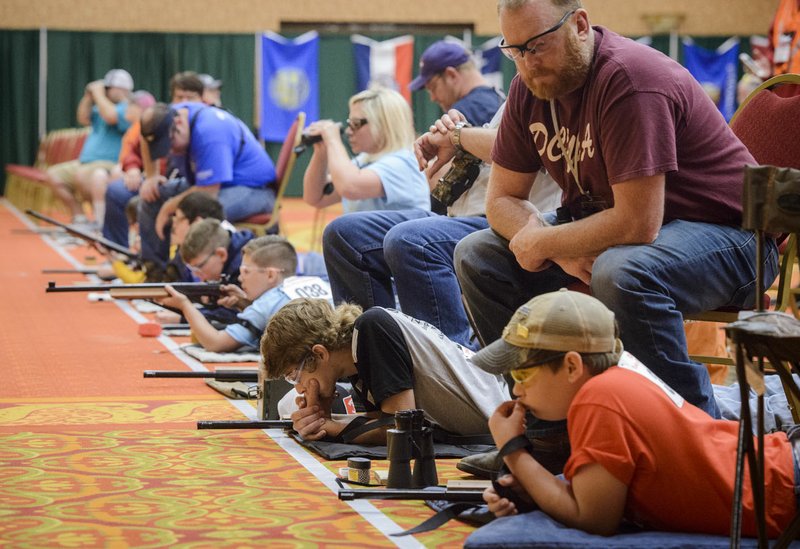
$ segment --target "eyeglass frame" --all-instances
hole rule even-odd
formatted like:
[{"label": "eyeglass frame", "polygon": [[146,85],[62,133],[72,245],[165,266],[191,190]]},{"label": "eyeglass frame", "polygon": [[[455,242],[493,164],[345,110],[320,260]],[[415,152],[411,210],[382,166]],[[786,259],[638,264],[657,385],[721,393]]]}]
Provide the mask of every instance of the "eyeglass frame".
[{"label": "eyeglass frame", "polygon": [[208,262],[215,253],[216,249],[212,249],[206,257],[197,265],[192,265],[187,262],[186,267],[194,274],[200,273],[203,268]]},{"label": "eyeglass frame", "polygon": [[[543,365],[550,363],[563,358],[568,352],[560,352],[547,358],[523,364],[521,367],[510,370],[509,373],[515,383],[523,384],[529,381],[536,375]],[[520,373],[529,370],[533,370],[535,371],[523,376],[514,375],[516,373]]]},{"label": "eyeglass frame", "polygon": [[298,367],[293,369],[288,372],[283,376],[285,381],[290,384],[294,386],[298,384],[300,375],[304,369],[308,361],[314,358],[313,354],[308,354],[303,358]]},{"label": "eyeglass frame", "polygon": [[[507,44],[504,37],[502,37],[498,47],[505,56],[513,61],[520,59],[524,59],[525,53],[536,54],[536,45],[529,47],[528,44],[533,41],[555,32],[561,28],[566,22],[577,10],[574,9],[567,12],[562,16],[561,20],[552,27],[530,38],[520,45]],[[515,55],[511,50],[518,50],[519,54]]]},{"label": "eyeglass frame", "polygon": [[354,132],[360,129],[369,122],[367,118],[356,118],[354,119],[346,118],[345,123],[350,130]]}]

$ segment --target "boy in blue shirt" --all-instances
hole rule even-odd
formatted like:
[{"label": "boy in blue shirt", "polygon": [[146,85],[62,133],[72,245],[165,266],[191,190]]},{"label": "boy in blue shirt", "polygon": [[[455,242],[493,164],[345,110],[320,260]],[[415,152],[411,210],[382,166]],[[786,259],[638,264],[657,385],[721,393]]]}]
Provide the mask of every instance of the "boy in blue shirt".
[{"label": "boy in blue shirt", "polygon": [[[221,304],[241,310],[233,323],[220,330],[216,329],[190,301],[186,296],[167,286],[168,290],[177,302],[176,307],[180,309],[190,325],[194,336],[205,349],[214,352],[233,351],[243,346],[257,348],[267,323],[274,313],[290,300],[300,297],[313,297],[327,299],[332,302],[330,288],[327,282],[317,276],[293,276],[297,268],[297,254],[293,246],[283,236],[267,235],[250,241],[243,247],[239,278],[241,288],[234,285],[223,286],[224,297],[220,300]],[[197,258],[192,258],[187,264],[196,262]],[[212,251],[212,257],[218,248]]]}]

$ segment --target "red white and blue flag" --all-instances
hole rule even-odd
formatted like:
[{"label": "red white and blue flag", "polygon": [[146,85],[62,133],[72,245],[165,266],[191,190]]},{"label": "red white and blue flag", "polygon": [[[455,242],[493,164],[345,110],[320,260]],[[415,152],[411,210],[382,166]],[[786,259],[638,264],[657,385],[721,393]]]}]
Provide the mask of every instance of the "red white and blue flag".
[{"label": "red white and blue flag", "polygon": [[398,91],[410,102],[411,96],[409,85],[412,79],[412,75],[414,48],[414,39],[412,35],[407,35],[380,42],[361,35],[352,35],[351,40],[353,47],[358,91],[362,91],[374,85],[379,85]]}]

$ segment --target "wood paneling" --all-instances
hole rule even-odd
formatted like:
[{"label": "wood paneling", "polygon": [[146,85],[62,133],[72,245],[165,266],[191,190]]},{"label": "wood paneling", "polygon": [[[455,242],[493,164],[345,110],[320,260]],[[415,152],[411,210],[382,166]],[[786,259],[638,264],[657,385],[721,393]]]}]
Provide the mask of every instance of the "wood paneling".
[{"label": "wood paneling", "polygon": [[[340,0],[142,0],[124,2],[105,0],[0,0],[0,28],[27,29],[44,27],[65,30],[80,30],[176,32],[247,33],[268,30],[280,31],[282,22],[341,22],[473,25],[476,34],[489,35],[499,33],[494,0],[370,0],[366,1]],[[643,19],[646,15],[663,14],[678,14],[684,17],[678,33],[699,36],[765,34],[779,0],[615,0],[585,0],[584,4],[589,11],[592,23],[605,25],[625,35],[643,35],[652,33]]]}]

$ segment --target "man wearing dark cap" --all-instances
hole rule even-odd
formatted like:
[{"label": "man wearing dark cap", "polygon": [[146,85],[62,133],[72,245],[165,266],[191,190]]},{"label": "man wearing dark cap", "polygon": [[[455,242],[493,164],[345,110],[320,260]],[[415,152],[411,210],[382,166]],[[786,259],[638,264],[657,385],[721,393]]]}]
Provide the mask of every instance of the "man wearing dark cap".
[{"label": "man wearing dark cap", "polygon": [[468,123],[474,126],[481,126],[489,122],[500,106],[504,98],[498,90],[490,86],[477,67],[469,52],[459,43],[441,40],[434,43],[425,50],[420,58],[420,74],[410,83],[410,90],[417,91],[424,88],[428,91],[431,101],[437,103],[445,113],[452,109],[456,109],[464,115]]},{"label": "man wearing dark cap", "polygon": [[155,200],[141,200],[139,207],[139,217],[142,245],[142,258],[155,279],[168,258],[169,232],[164,230],[181,199],[191,192],[206,192],[217,198],[224,207],[226,220],[235,222],[259,213],[272,212],[275,198],[275,169],[271,160],[245,124],[227,111],[200,103],[189,102],[167,105],[160,103],[145,112],[142,118],[142,137],[151,158],[158,159],[171,152],[185,155],[185,177],[168,181],[162,178]]},{"label": "man wearing dark cap", "polygon": [[[736,421],[714,419],[687,401],[632,355],[622,350],[614,315],[599,299],[564,289],[539,295],[517,309],[499,339],[471,357],[474,365],[492,374],[509,373],[515,382],[513,393],[518,399],[502,403],[489,420],[490,431],[510,474],[499,477],[499,485],[511,490],[511,497],[500,497],[494,488],[487,489],[483,497],[496,517],[519,513],[519,504],[534,501],[543,511],[565,525],[601,535],[615,534],[623,518],[646,529],[726,535],[730,532],[739,427]],[[764,447],[767,532],[773,538],[789,525],[796,508],[797,429],[766,435]],[[546,470],[530,452],[531,443],[525,434],[525,410],[547,420],[567,419],[572,450],[562,480]],[[504,541],[526,546],[525,539],[509,539],[509,532],[523,533],[531,528],[515,528],[513,522],[522,518],[498,524],[497,534]],[[756,536],[754,506],[746,504],[742,518],[743,536]],[[743,500],[753,502],[750,483],[744,482]]]}]

